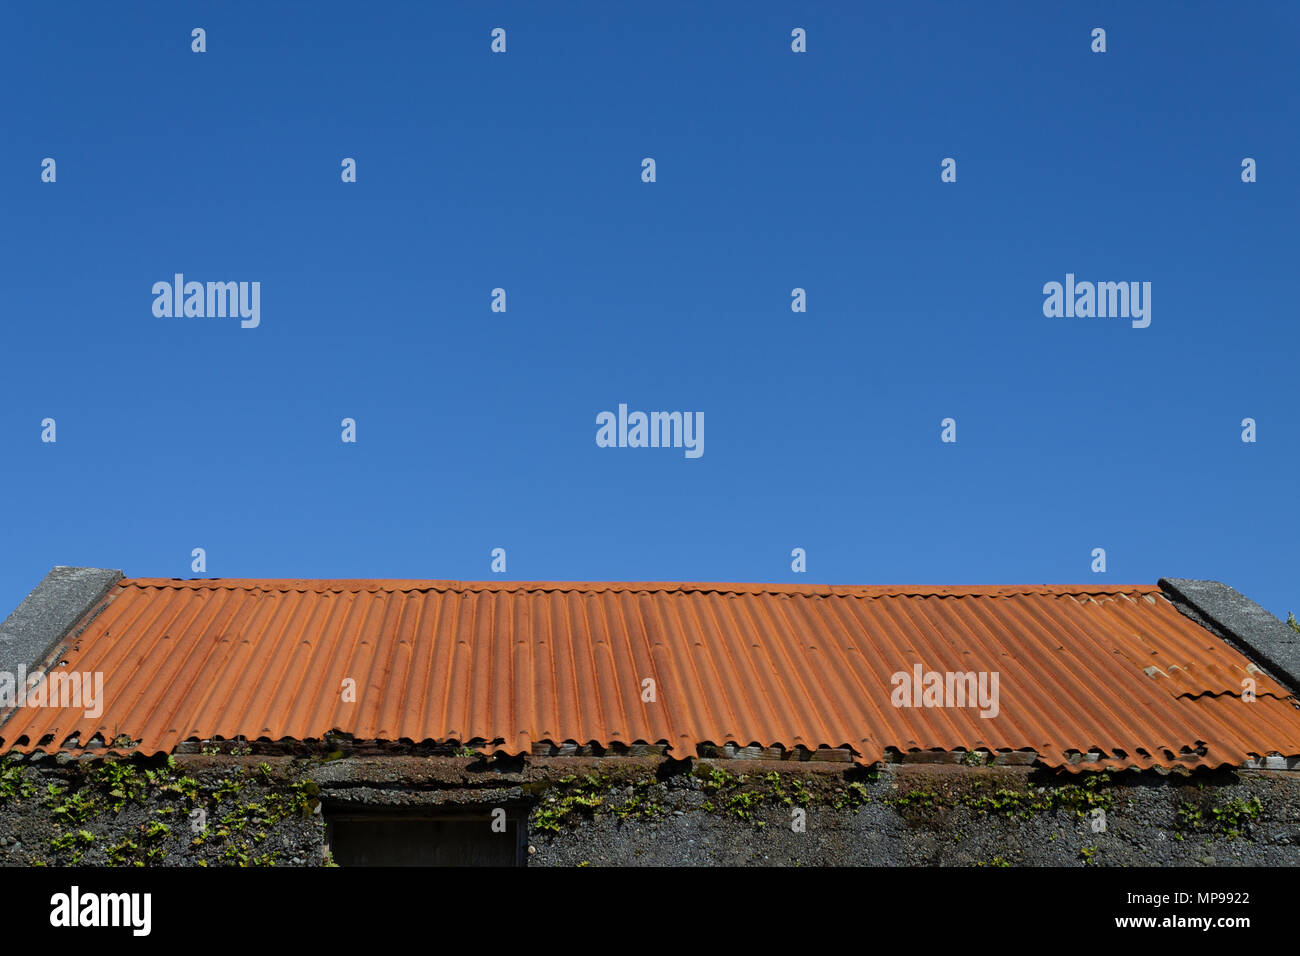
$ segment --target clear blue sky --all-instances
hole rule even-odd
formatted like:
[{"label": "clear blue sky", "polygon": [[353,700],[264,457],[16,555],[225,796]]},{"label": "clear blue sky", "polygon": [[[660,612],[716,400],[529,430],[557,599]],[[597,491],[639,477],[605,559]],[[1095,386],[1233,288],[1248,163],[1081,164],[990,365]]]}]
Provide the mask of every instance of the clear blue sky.
[{"label": "clear blue sky", "polygon": [[[1300,4],[1280,3],[865,3],[87,3],[3,5],[0,249],[4,286],[0,606],[6,614],[53,564],[123,568],[128,575],[191,577],[191,549],[207,549],[207,576],[883,583],[1153,583],[1161,575],[1222,579],[1281,616],[1300,607],[1296,314]],[[261,282],[261,323],[153,316],[151,285],[180,271],[190,280]],[[1152,322],[1044,317],[1042,285],[1070,272],[1082,280],[1152,282]],[[596,415],[618,407],[704,412],[706,452],[596,447]],[[358,183],[340,182],[342,157],[357,158]],[[957,419],[958,442],[940,443],[940,419]],[[492,548],[507,549],[507,574],[490,573]],[[942,158],[957,159],[958,182],[940,183]],[[790,52],[792,28],[807,29],[807,54]],[[191,53],[191,28],[207,29],[207,53]],[[507,53],[492,55],[489,32],[507,29]],[[1240,182],[1245,156],[1258,160],[1258,183]],[[490,312],[492,288],[507,289],[507,313]],[[808,312],[791,313],[792,288],[807,289]],[[1258,443],[1241,442],[1242,418],[1257,419]],[[1090,52],[1094,26],[1107,29],[1107,53]],[[357,420],[357,444],[340,441],[342,418]],[[793,547],[807,549],[807,573],[790,570]],[[1106,548],[1107,573],[1090,572],[1093,548]],[[57,160],[57,182],[41,183],[42,158]],[[41,443],[43,418],[57,420],[57,443]],[[657,183],[640,181],[645,156],[657,160]]]}]

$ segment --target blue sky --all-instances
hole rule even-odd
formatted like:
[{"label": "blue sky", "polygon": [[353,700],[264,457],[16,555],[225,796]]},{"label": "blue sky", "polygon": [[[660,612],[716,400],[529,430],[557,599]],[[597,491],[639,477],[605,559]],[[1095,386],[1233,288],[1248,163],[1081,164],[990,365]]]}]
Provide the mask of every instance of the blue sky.
[{"label": "blue sky", "polygon": [[[0,251],[6,293],[0,404],[5,513],[0,528],[0,607],[11,610],[53,564],[116,567],[133,576],[191,577],[191,549],[207,549],[207,576],[880,583],[1154,583],[1161,575],[1225,580],[1280,616],[1300,610],[1296,321],[1297,4],[889,3],[162,4],[4,5],[0,87],[6,133],[0,155]],[[596,447],[596,415],[618,407],[704,412],[706,452]],[[1083,280],[1152,282],[1152,321],[1044,317],[1042,286],[1069,273]],[[152,284],[181,272],[190,280],[261,282],[261,321],[154,317]],[[507,29],[507,53],[489,52],[492,28]],[[357,183],[340,182],[342,157],[357,159]],[[957,159],[957,183],[940,183],[942,158]],[[940,443],[942,418],[957,419],[957,443]],[[1257,159],[1258,183],[1241,182],[1242,157]],[[207,30],[207,53],[191,53],[191,28]],[[808,53],[790,51],[792,28],[806,28]],[[507,549],[507,574],[489,570],[494,547]],[[807,289],[807,313],[790,311],[792,288]],[[507,289],[507,313],[489,311],[494,287]],[[357,443],[340,441],[342,418],[357,420]],[[807,549],[807,573],[791,571],[792,548]],[[41,183],[42,158],[57,160],[57,182]],[[1243,417],[1258,421],[1258,442],[1241,441]],[[657,182],[641,182],[642,157],[656,159]],[[1096,26],[1107,29],[1107,53],[1089,50]],[[57,443],[41,442],[43,418],[57,420]],[[1107,572],[1090,571],[1095,547],[1106,548]]]}]

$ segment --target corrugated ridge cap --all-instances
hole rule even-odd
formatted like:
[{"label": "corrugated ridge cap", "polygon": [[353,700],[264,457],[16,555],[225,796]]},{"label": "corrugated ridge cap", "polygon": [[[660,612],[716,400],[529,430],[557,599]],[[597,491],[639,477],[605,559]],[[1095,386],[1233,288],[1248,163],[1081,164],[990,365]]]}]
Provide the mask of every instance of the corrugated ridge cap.
[{"label": "corrugated ridge cap", "polygon": [[276,592],[354,593],[359,592],[502,592],[657,593],[661,592],[796,595],[874,598],[897,597],[1007,597],[1021,595],[1054,596],[1162,595],[1159,585],[980,585],[958,586],[914,585],[823,585],[782,583],[670,582],[603,582],[467,581],[402,579],[369,579],[125,578],[117,583],[122,588],[197,590],[246,590]]}]

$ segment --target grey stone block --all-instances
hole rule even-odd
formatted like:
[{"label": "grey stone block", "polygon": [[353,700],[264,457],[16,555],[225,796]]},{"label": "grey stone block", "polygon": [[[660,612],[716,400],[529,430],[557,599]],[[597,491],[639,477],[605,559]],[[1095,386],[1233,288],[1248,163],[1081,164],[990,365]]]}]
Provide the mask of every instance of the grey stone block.
[{"label": "grey stone block", "polygon": [[1170,578],[1161,578],[1158,583],[1179,610],[1216,633],[1262,663],[1276,680],[1286,685],[1293,694],[1300,688],[1300,635],[1283,622],[1233,588],[1216,581]]},{"label": "grey stone block", "polygon": [[123,576],[122,571],[90,568],[54,567],[42,581],[0,625],[0,670],[15,674],[21,666],[30,672],[66,638],[82,618],[96,606]]}]

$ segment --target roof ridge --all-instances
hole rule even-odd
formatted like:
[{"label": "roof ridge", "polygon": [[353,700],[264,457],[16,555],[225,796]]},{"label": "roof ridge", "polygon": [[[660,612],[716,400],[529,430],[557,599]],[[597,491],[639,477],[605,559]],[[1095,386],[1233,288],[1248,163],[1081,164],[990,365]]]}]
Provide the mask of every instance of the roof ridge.
[{"label": "roof ridge", "polygon": [[345,592],[410,591],[579,592],[596,593],[613,591],[627,593],[667,592],[739,594],[778,594],[820,596],[893,597],[903,596],[940,597],[1039,595],[1115,595],[1161,593],[1158,585],[1126,584],[1106,585],[1021,584],[1011,585],[850,585],[728,582],[560,581],[464,581],[433,579],[376,579],[172,578],[123,578],[118,585],[124,587],[229,590],[261,590],[279,592]]}]

